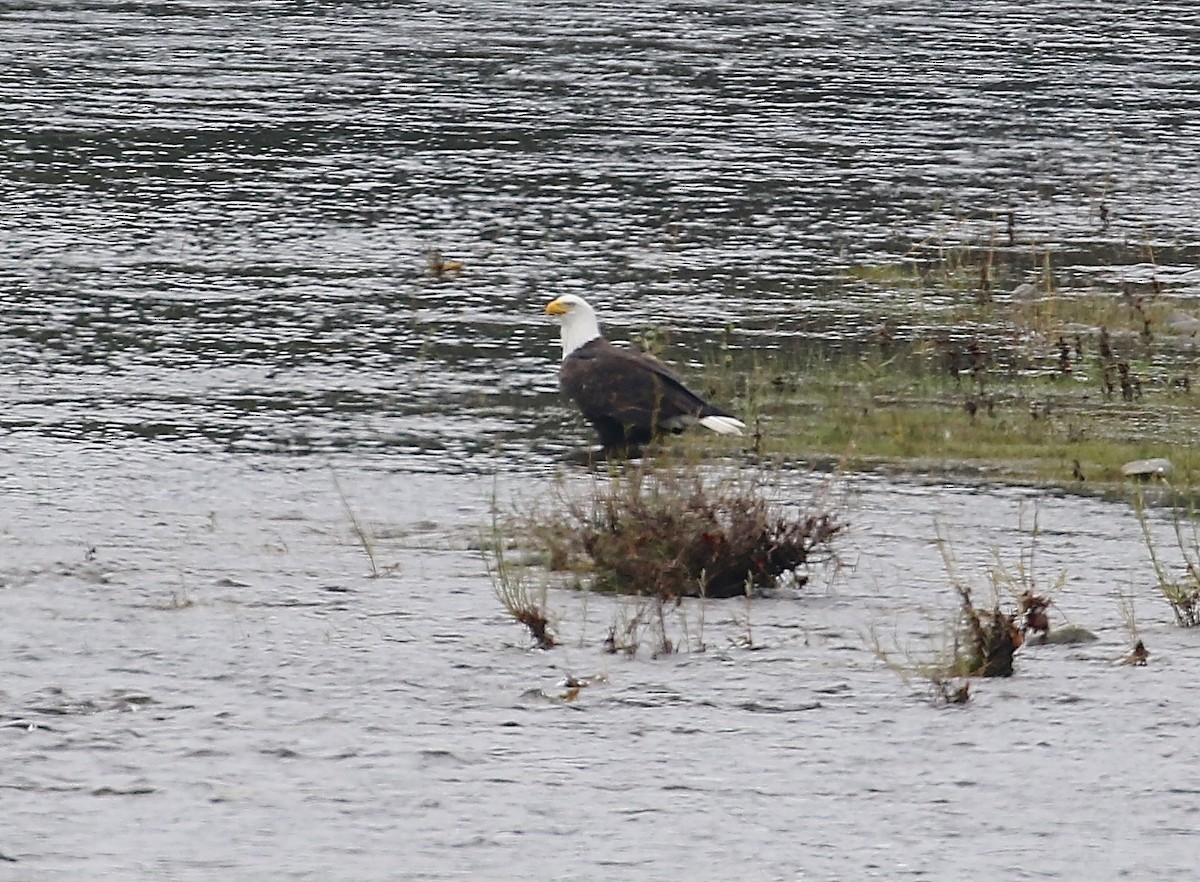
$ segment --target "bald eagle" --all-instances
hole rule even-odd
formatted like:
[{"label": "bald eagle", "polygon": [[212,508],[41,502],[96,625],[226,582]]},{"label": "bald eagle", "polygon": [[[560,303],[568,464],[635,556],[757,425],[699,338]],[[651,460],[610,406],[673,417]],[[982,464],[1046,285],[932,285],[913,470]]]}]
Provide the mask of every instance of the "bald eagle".
[{"label": "bald eagle", "polygon": [[545,312],[560,322],[563,356],[560,372],[560,387],[576,402],[584,416],[594,427],[606,452],[634,449],[667,432],[678,433],[697,423],[719,434],[740,435],[746,424],[731,415],[711,405],[686,388],[678,377],[654,357],[632,348],[614,345],[602,337],[594,311],[582,297],[567,293],[546,305]]}]

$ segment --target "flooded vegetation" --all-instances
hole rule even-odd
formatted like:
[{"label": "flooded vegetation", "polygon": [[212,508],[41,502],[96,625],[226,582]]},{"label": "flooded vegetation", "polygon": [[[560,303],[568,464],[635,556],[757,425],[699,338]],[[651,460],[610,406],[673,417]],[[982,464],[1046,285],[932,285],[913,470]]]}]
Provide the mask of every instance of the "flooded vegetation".
[{"label": "flooded vegetation", "polygon": [[544,560],[550,568],[566,569],[583,556],[588,561],[579,569],[591,590],[658,596],[668,601],[683,597],[739,598],[775,588],[781,583],[805,584],[808,567],[833,558],[832,541],[843,529],[835,513],[816,502],[810,506],[784,505],[770,483],[779,480],[778,472],[753,465],[716,475],[705,474],[699,462],[657,460],[620,463],[581,488],[560,487],[557,498],[521,515],[529,535],[540,538]]},{"label": "flooded vegetation", "polygon": [[[806,347],[749,356],[749,366],[730,355],[710,371],[714,383],[738,390],[759,426],[760,452],[843,461],[851,467],[890,465],[925,472],[984,475],[992,480],[1044,484],[1086,492],[1123,492],[1129,462],[1166,459],[1173,483],[1185,488],[1195,483],[1196,463],[1190,442],[1200,429],[1192,379],[1198,363],[1192,313],[1198,310],[1193,298],[1169,295],[1154,275],[1144,288],[1063,290],[1049,277],[1036,285],[1025,281],[1000,296],[979,281],[998,274],[998,259],[990,255],[975,267],[957,257],[954,270],[931,271],[924,261],[896,267],[892,276],[877,268],[863,283],[880,295],[909,290],[906,305],[876,314],[871,338],[846,351],[823,356]],[[956,286],[955,277],[972,279],[972,285]]]},{"label": "flooded vegetation", "polygon": [[[1080,873],[1192,879],[1194,793],[1180,776],[1194,724],[1196,333],[1200,326],[1199,16],[1188,4],[997,4],[954,11],[939,3],[675,4],[120,4],[75,0],[0,7],[0,172],[5,210],[0,215],[0,609],[6,633],[0,719],[8,800],[0,867],[20,878],[494,879],[531,864],[545,877],[1077,878]],[[587,465],[592,432],[558,390],[559,342],[543,305],[569,292],[595,303],[609,339],[641,342],[747,425],[742,438],[687,437],[611,472]],[[665,462],[684,462],[674,492],[687,524],[645,501]],[[647,562],[645,547],[670,537],[690,551]],[[1036,511],[1036,567],[1024,520]]]}]

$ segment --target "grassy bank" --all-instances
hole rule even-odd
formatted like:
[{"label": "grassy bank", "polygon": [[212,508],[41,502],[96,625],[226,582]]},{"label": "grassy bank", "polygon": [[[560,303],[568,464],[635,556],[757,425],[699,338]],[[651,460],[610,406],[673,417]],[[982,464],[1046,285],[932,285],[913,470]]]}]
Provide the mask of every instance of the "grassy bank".
[{"label": "grassy bank", "polygon": [[802,336],[767,353],[729,349],[716,359],[708,374],[709,391],[717,400],[731,401],[757,430],[751,442],[760,455],[812,461],[836,460],[849,469],[888,467],[910,471],[967,474],[1007,482],[1056,486],[1088,492],[1108,492],[1128,482],[1121,467],[1132,461],[1167,457],[1173,466],[1169,481],[1178,488],[1194,488],[1200,475],[1200,454],[1191,446],[1200,436],[1200,390],[1196,389],[1200,305],[1175,296],[1156,281],[1110,289],[1058,289],[1051,277],[996,293],[997,264],[984,268],[968,267],[953,274],[903,266],[865,268],[846,279],[847,286],[878,290],[879,315],[859,339],[821,347]]},{"label": "grassy bank", "polygon": [[[837,459],[852,469],[887,464],[908,470],[966,472],[1012,481],[1072,486],[1089,483],[1108,484],[1123,481],[1121,467],[1130,461],[1165,456],[1174,463],[1173,482],[1191,486],[1200,462],[1190,443],[1200,436],[1200,418],[1193,395],[1152,386],[1131,402],[1100,394],[1096,378],[1015,377],[992,383],[984,388],[907,373],[893,362],[877,367],[868,363],[829,365],[792,374],[769,371],[773,378],[756,392],[752,419],[759,425],[759,453],[801,459]],[[795,378],[778,384],[776,377]]]}]

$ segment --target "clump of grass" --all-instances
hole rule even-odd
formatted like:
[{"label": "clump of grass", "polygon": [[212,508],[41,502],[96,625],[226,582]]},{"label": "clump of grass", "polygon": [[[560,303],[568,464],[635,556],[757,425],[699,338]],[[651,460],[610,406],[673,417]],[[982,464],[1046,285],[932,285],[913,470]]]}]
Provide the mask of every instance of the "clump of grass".
[{"label": "clump of grass", "polygon": [[844,527],[832,512],[790,515],[768,495],[764,471],[742,471],[732,475],[712,476],[694,467],[663,467],[644,460],[610,474],[608,482],[593,485],[592,492],[563,499],[568,527],[563,533],[567,542],[584,553],[592,565],[592,588],[627,594],[651,595],[663,598],[693,597],[728,598],[774,587],[789,576],[797,585],[807,582],[806,566],[815,561],[832,559],[831,543]]},{"label": "clump of grass", "polygon": [[645,641],[651,641],[652,656],[656,658],[678,652],[687,645],[672,637],[668,622],[671,613],[679,611],[678,600],[670,600],[661,596],[638,598],[637,603],[631,607],[620,605],[615,612],[614,621],[603,644],[604,651],[610,654],[623,654],[631,657],[636,655]]},{"label": "clump of grass", "polygon": [[399,565],[395,564],[385,567],[379,565],[376,554],[376,536],[358,517],[344,491],[335,471],[331,468],[330,472],[333,483],[354,534],[359,545],[363,550],[369,562],[371,578],[379,578],[383,576],[392,574],[399,569]]},{"label": "clump of grass", "polygon": [[546,610],[547,604],[548,586],[544,581],[539,589],[531,589],[529,582],[529,569],[525,564],[510,559],[507,552],[505,536],[499,524],[493,506],[493,518],[491,534],[485,539],[482,550],[485,565],[493,584],[493,590],[504,608],[513,619],[527,628],[537,647],[546,650],[558,645]]},{"label": "clump of grass", "polygon": [[1177,505],[1173,510],[1173,522],[1174,534],[1183,566],[1182,576],[1178,578],[1161,558],[1151,530],[1143,493],[1139,493],[1135,501],[1135,511],[1155,575],[1158,589],[1171,607],[1177,623],[1181,627],[1200,627],[1200,537],[1197,533],[1194,511],[1188,511],[1186,519],[1191,525],[1191,535],[1186,537],[1183,523],[1186,517]]},{"label": "clump of grass", "polygon": [[179,589],[176,591],[172,591],[169,599],[153,605],[153,608],[166,611],[175,611],[193,608],[197,605],[195,601],[190,594],[181,574],[179,580]]},{"label": "clump of grass", "polygon": [[[1040,586],[1035,564],[1040,532],[1035,513],[1027,544],[1018,548],[1015,563],[1006,562],[998,549],[993,549],[994,562],[986,571],[992,598],[990,607],[975,607],[970,586],[960,577],[949,539],[939,532],[938,543],[947,574],[960,601],[959,620],[951,671],[955,675],[973,677],[1007,677],[1013,675],[1015,654],[1030,633],[1045,637],[1050,630],[1050,596],[1062,589],[1068,576],[1066,570],[1060,570],[1048,590]],[[1019,528],[1024,532],[1024,511]],[[1001,603],[1004,593],[1011,599]]]},{"label": "clump of grass", "polygon": [[[680,652],[706,652],[705,629],[707,595],[702,577],[699,598],[690,606],[679,597],[641,596],[626,599],[620,604],[612,626],[605,641],[605,650],[611,653],[622,652],[631,656],[637,652],[642,642],[650,639],[654,658]],[[689,614],[690,609],[697,611],[694,624]]]},{"label": "clump of grass", "polygon": [[969,701],[971,684],[970,678],[956,673],[954,661],[958,656],[957,642],[949,651],[943,649],[934,653],[932,658],[920,656],[911,649],[890,650],[885,648],[877,630],[872,628],[870,632],[870,638],[875,654],[886,667],[896,674],[906,683],[911,685],[914,680],[923,681],[928,687],[930,696],[935,703],[949,705],[965,704]]},{"label": "clump of grass", "polygon": [[954,586],[961,602],[954,626],[950,627],[951,638],[949,647],[940,651],[930,660],[917,660],[911,652],[904,652],[905,662],[897,661],[894,653],[886,650],[877,634],[872,632],[873,647],[878,658],[907,683],[918,678],[926,683],[933,699],[937,704],[955,705],[967,703],[970,698],[972,680],[978,677],[1007,677],[1013,675],[1015,653],[1023,642],[1022,630],[1017,624],[1015,614],[1002,611],[998,603],[991,609],[979,609],[974,605],[969,587],[959,583]]},{"label": "clump of grass", "polygon": [[[972,587],[961,577],[949,538],[938,528],[937,541],[946,573],[958,599],[958,609],[949,632],[948,647],[939,652],[933,661],[900,663],[883,647],[877,635],[871,633],[876,655],[890,668],[907,681],[915,676],[928,682],[936,702],[947,704],[961,704],[969,701],[971,681],[975,678],[1008,677],[1014,674],[1016,655],[1030,633],[1045,637],[1050,630],[1049,608],[1053,605],[1049,596],[1061,589],[1066,580],[1066,570],[1059,571],[1049,590],[1040,584],[1035,565],[1039,532],[1035,514],[1028,544],[1018,549],[1015,563],[1006,561],[998,549],[993,551],[994,561],[985,571],[992,600],[988,606],[976,606]],[[1024,530],[1024,514],[1020,528]]]},{"label": "clump of grass", "polygon": [[[1040,532],[1036,511],[1029,529],[1029,542],[1017,548],[1015,562],[1006,561],[998,549],[993,549],[994,560],[987,573],[995,596],[1005,593],[1015,600],[1016,611],[1010,616],[1017,625],[1023,637],[1031,633],[1044,638],[1048,635],[1051,625],[1048,611],[1052,605],[1052,598],[1064,588],[1068,571],[1060,569],[1048,587],[1041,585],[1036,564]],[[1021,510],[1019,530],[1025,532],[1025,511]]]},{"label": "clump of grass", "polygon": [[1119,599],[1123,623],[1133,645],[1129,653],[1118,662],[1123,665],[1144,666],[1148,663],[1150,653],[1141,638],[1137,624],[1133,596],[1132,594],[1121,594]]},{"label": "clump of grass", "polygon": [[[705,638],[707,595],[705,578],[701,577],[699,598],[667,597],[660,595],[623,596],[615,609],[613,622],[603,643],[603,650],[610,654],[622,654],[633,657],[648,643],[654,658],[681,652],[705,653],[708,648]],[[747,589],[744,616],[733,614],[732,621],[742,632],[729,638],[731,645],[751,649],[758,648],[753,639],[750,618],[752,592]]]}]

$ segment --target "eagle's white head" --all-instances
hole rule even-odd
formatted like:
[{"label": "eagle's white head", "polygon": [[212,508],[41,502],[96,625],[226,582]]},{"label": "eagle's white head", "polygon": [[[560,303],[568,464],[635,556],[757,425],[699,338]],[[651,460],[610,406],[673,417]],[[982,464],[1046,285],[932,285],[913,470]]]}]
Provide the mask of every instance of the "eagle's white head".
[{"label": "eagle's white head", "polygon": [[574,350],[588,342],[601,336],[595,313],[583,298],[573,294],[565,294],[551,301],[545,308],[545,313],[555,317],[561,327],[561,337],[564,359],[568,357]]}]

